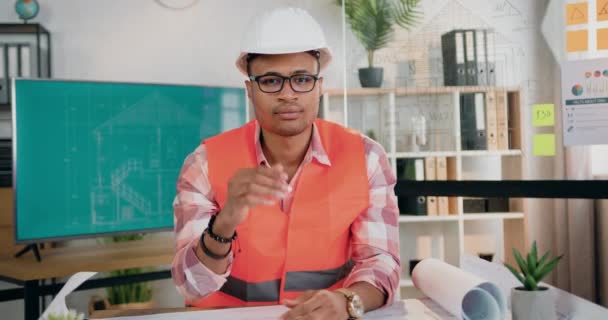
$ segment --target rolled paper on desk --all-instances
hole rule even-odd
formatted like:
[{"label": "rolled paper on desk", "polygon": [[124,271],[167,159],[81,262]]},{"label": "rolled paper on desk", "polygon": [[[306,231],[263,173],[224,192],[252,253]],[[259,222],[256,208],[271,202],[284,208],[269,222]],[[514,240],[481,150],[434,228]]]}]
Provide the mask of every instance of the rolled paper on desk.
[{"label": "rolled paper on desk", "polygon": [[506,300],[499,288],[494,284],[446,263],[436,259],[426,259],[417,264],[412,274],[412,280],[416,288],[420,289],[424,294],[448,311],[454,315],[459,316],[466,320],[492,320],[505,319],[506,311]]}]

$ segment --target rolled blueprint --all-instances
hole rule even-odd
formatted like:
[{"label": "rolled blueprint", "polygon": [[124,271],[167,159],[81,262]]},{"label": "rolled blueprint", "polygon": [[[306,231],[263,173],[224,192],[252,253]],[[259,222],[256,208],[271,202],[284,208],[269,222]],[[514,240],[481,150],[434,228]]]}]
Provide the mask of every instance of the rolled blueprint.
[{"label": "rolled blueprint", "polygon": [[421,290],[424,294],[454,315],[461,317],[466,320],[493,320],[504,319],[506,314],[506,300],[499,288],[494,284],[460,269],[436,259],[426,259],[417,264],[412,273],[412,279],[415,287]]}]

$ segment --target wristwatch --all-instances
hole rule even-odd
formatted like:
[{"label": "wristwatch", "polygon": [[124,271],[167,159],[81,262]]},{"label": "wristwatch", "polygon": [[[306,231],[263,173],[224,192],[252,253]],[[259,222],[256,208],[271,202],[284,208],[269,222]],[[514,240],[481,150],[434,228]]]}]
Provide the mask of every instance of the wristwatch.
[{"label": "wristwatch", "polygon": [[347,301],[347,311],[349,315],[348,320],[359,320],[363,318],[364,312],[364,307],[361,298],[353,291],[344,288],[340,288],[335,291],[342,294],[346,297]]}]

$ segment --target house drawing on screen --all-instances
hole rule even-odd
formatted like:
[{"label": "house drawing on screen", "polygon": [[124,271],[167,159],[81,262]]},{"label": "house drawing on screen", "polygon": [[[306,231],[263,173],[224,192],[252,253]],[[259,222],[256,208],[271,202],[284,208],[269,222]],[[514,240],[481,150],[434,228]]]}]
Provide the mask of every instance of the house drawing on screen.
[{"label": "house drawing on screen", "polygon": [[201,122],[200,115],[195,115],[184,106],[159,93],[152,93],[95,128],[92,132],[94,138],[97,159],[96,164],[96,177],[91,188],[91,220],[93,224],[116,224],[127,221],[133,222],[158,218],[167,214],[172,214],[171,203],[175,194],[175,179],[185,156],[177,150],[189,150],[193,146],[189,145],[193,137],[199,137]]}]

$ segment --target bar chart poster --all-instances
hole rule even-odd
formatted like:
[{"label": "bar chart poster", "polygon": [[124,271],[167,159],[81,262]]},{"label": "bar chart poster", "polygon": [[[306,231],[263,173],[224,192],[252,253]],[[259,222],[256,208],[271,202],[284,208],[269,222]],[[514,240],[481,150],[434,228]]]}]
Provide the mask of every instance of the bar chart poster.
[{"label": "bar chart poster", "polygon": [[608,59],[595,59],[591,60],[570,61],[562,63],[562,71],[563,129],[564,145],[581,145],[608,144]]}]

